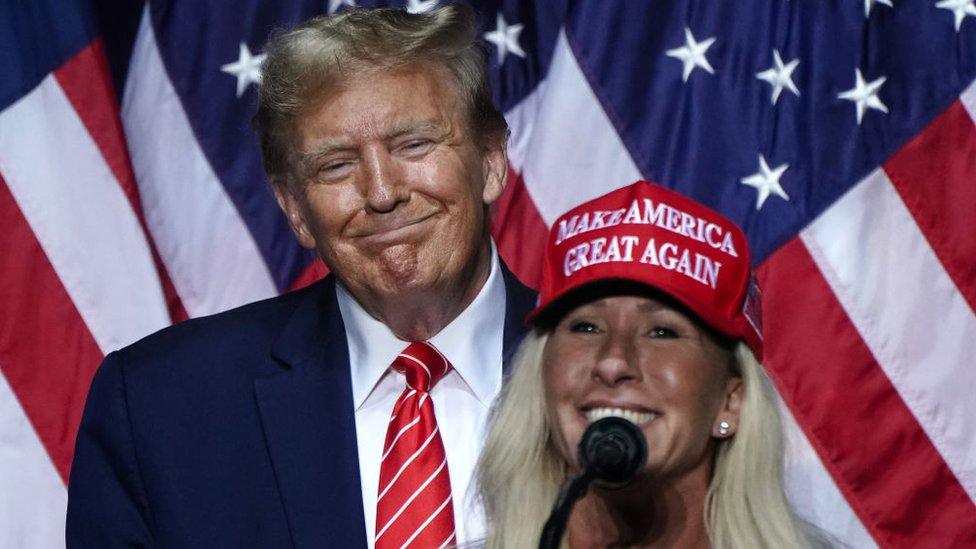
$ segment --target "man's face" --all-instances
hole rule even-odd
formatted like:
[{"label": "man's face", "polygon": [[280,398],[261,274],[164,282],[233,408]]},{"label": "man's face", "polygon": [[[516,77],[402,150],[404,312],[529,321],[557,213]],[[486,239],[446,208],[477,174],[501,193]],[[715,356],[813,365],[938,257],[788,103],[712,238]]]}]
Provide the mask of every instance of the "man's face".
[{"label": "man's face", "polygon": [[503,190],[507,160],[502,142],[480,147],[472,134],[463,106],[445,69],[428,65],[413,66],[372,72],[350,78],[341,85],[329,90],[318,104],[296,122],[296,137],[300,156],[300,184],[275,192],[302,246],[316,249],[331,269],[358,299],[392,297],[415,291],[451,292],[468,282],[488,258],[485,206],[497,199]]}]

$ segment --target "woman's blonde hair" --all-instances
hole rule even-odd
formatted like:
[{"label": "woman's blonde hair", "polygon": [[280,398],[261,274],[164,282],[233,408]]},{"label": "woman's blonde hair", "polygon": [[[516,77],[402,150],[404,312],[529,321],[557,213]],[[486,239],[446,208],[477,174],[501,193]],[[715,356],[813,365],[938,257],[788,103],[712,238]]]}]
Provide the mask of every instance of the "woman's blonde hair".
[{"label": "woman's blonde hair", "polygon": [[[789,506],[783,491],[783,440],[778,409],[769,380],[747,345],[739,342],[733,350],[736,371],[742,377],[744,394],[737,431],[733,437],[718,440],[713,475],[705,502],[705,526],[713,548],[804,547],[822,545],[815,530],[797,517]],[[549,419],[546,411],[542,375],[543,355],[548,338],[548,333],[537,330],[526,337],[515,357],[512,376],[507,383],[493,413],[493,424],[478,466],[477,480],[488,523],[487,545],[488,549],[536,546],[544,523],[560,488],[567,478],[567,467],[552,442]]]}]

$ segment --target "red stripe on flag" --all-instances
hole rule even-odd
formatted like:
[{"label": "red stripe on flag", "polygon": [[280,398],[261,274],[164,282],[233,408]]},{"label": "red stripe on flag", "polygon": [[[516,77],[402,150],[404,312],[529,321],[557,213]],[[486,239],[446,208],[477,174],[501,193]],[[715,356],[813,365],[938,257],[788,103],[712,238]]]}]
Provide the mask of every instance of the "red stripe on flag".
[{"label": "red stripe on flag", "polygon": [[515,275],[525,284],[533,288],[538,288],[541,279],[542,261],[548,230],[527,190],[521,175],[509,166],[506,190],[493,206],[493,235],[500,255]]},{"label": "red stripe on flag", "polygon": [[976,508],[859,336],[799,238],[794,238],[757,269],[763,292],[766,368],[789,407],[860,520],[881,545],[894,547],[955,546],[976,544]]},{"label": "red stripe on flag", "polygon": [[941,263],[972,309],[976,313],[976,127],[963,105],[957,100],[923,131],[910,141],[884,165],[885,171]]},{"label": "red stripe on flag", "polygon": [[329,269],[325,265],[320,258],[315,258],[308,266],[292,283],[289,290],[296,290],[307,286],[323,278],[329,273]]},{"label": "red stripe on flag", "polygon": [[0,261],[0,367],[63,480],[67,482],[77,432],[91,379],[103,355],[32,231],[4,180],[0,176],[0,247],[8,260]]},{"label": "red stripe on flag", "polygon": [[55,71],[54,76],[83,123],[121,187],[138,219],[150,248],[154,264],[158,273],[171,318],[175,322],[187,319],[188,315],[161,259],[146,225],[134,175],[124,138],[124,134],[118,110],[118,104],[114,94],[102,41],[99,37]]}]

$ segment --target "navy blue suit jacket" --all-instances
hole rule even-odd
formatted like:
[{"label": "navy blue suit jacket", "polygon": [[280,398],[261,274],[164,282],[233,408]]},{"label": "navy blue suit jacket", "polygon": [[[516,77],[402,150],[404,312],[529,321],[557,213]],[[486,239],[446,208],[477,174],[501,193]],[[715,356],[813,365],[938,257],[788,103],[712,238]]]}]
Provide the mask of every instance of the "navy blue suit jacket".
[{"label": "navy blue suit jacket", "polygon": [[[68,547],[362,547],[366,545],[347,342],[335,295],[334,280],[330,277],[308,288],[213,316],[175,325],[106,357],[92,384],[77,441],[69,485],[66,534]],[[523,318],[535,303],[535,295],[503,267],[507,296],[504,348],[507,360],[525,332]]]}]

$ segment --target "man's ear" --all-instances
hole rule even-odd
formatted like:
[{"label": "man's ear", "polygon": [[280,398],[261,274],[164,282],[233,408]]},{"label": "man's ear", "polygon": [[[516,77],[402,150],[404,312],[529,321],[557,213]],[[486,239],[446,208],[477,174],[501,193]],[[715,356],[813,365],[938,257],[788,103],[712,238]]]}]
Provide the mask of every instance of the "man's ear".
[{"label": "man's ear", "polygon": [[495,202],[502,194],[507,184],[507,171],[508,167],[506,141],[505,139],[490,139],[486,145],[483,154],[483,171],[485,178],[485,184],[483,190],[483,198],[484,204],[489,205]]},{"label": "man's ear", "polygon": [[737,376],[733,376],[726,381],[724,391],[724,401],[722,406],[719,410],[712,429],[712,435],[718,438],[726,438],[732,436],[736,431],[739,425],[741,408],[744,395],[743,393],[744,389],[742,378]]},{"label": "man's ear", "polygon": [[275,197],[279,206],[285,215],[290,227],[295,235],[300,245],[309,249],[315,249],[315,240],[306,221],[303,210],[302,204],[292,191],[287,182],[281,181],[274,181],[272,185]]}]

